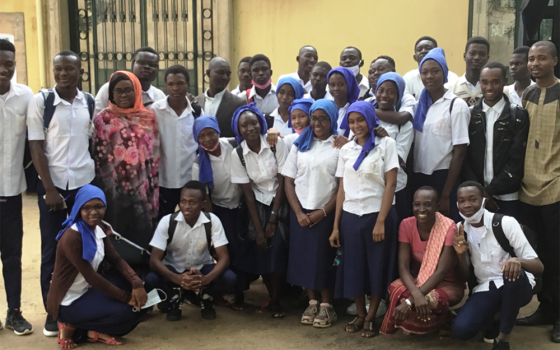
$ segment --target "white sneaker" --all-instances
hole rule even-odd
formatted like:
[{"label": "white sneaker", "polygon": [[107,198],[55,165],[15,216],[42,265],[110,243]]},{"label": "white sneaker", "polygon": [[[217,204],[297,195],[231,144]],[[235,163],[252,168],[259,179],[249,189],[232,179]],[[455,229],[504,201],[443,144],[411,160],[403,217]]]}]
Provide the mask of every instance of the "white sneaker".
[{"label": "white sneaker", "polygon": [[[380,317],[385,315],[387,311],[387,307],[385,301],[386,300],[381,300],[375,317]],[[346,311],[348,315],[357,316],[357,311],[356,304],[352,303],[347,309]],[[369,312],[369,307],[370,301],[366,297],[366,311]]]}]

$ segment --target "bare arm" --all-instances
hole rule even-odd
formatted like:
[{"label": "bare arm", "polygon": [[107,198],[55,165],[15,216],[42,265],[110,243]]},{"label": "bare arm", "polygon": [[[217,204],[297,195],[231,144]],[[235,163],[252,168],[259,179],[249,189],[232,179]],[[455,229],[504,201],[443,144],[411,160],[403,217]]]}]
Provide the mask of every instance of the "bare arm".
[{"label": "bare arm", "polygon": [[377,220],[373,232],[373,238],[374,242],[379,242],[384,240],[385,236],[385,225],[384,227],[385,220],[392,206],[396,185],[396,181],[398,169],[394,168],[385,173],[385,189],[382,198],[381,208],[378,214]]},{"label": "bare arm", "polygon": [[333,227],[333,231],[329,239],[332,247],[340,247],[340,243],[339,228],[341,220],[343,205],[345,198],[344,186],[343,182],[343,178],[339,178],[339,187],[338,192],[336,198],[336,205],[335,218]]},{"label": "bare arm", "polygon": [[412,115],[408,112],[386,111],[387,110],[376,109],[376,115],[378,119],[391,124],[403,125],[410,121],[410,122],[414,121]]},{"label": "bare arm", "polygon": [[298,223],[303,227],[309,226],[310,222],[309,217],[304,213],[300,203],[295,192],[295,179],[289,177],[285,177],[285,190],[287,199],[298,220]]},{"label": "bare arm", "polygon": [[46,192],[45,202],[52,210],[57,211],[62,209],[63,200],[57,190],[50,175],[48,161],[44,152],[44,140],[36,140],[34,141],[29,141],[30,149],[33,163],[40,177]]}]

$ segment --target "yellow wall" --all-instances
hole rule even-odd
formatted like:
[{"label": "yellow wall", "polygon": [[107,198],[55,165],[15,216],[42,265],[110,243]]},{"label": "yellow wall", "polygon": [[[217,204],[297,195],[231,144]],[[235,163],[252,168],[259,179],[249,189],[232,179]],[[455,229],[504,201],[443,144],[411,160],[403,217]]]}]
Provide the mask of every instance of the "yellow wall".
[{"label": "yellow wall", "polygon": [[[366,74],[372,60],[380,55],[389,55],[395,59],[398,73],[403,74],[418,66],[412,58],[414,43],[420,36],[427,35],[434,37],[445,51],[450,70],[460,75],[464,73],[465,68],[463,58],[464,46],[468,37],[468,0],[393,0],[389,1],[357,0],[334,1],[328,0],[233,0],[233,45],[235,61],[232,65],[232,71],[242,57],[262,53],[270,57],[273,71],[273,83],[282,74],[293,72],[297,70],[296,56],[300,47],[310,44],[317,48],[320,61],[327,61],[334,67],[338,66],[340,53],[345,46],[356,46],[362,51],[364,62],[361,73]],[[232,76],[232,86],[237,78]]]},{"label": "yellow wall", "polygon": [[24,12],[25,33],[27,66],[27,75],[28,85],[34,92],[38,92],[40,88],[39,55],[38,44],[36,11],[35,0],[0,0],[0,12]]}]

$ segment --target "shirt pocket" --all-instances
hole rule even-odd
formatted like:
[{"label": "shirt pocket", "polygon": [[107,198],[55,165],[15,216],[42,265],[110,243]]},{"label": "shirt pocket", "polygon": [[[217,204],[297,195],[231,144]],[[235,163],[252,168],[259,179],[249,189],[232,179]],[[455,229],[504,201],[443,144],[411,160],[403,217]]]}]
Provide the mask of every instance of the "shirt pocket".
[{"label": "shirt pocket", "polygon": [[363,161],[358,170],[361,173],[365,176],[382,180],[384,179],[384,174],[383,170],[384,166],[384,160],[382,156],[378,152],[372,151],[375,154],[369,154]]},{"label": "shirt pocket", "polygon": [[16,123],[16,134],[19,135],[26,132],[26,115],[16,115],[15,121]]},{"label": "shirt pocket", "polygon": [[443,136],[450,135],[449,125],[449,121],[447,118],[443,118],[434,123],[432,127],[432,131],[434,135],[442,137]]}]

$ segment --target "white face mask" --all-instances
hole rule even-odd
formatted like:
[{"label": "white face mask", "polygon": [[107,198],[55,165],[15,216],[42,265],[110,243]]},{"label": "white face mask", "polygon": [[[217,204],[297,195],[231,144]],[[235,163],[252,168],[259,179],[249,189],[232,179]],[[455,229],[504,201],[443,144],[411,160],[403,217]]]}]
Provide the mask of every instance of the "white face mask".
[{"label": "white face mask", "polygon": [[480,208],[477,212],[470,217],[468,217],[464,216],[461,212],[459,212],[460,216],[468,223],[472,225],[473,224],[478,224],[482,219],[485,209],[484,205],[485,203],[485,198],[483,198],[481,207]]},{"label": "white face mask", "polygon": [[350,67],[346,67],[349,69],[350,69],[355,77],[360,73],[360,63],[363,61],[360,61],[358,65]]}]

